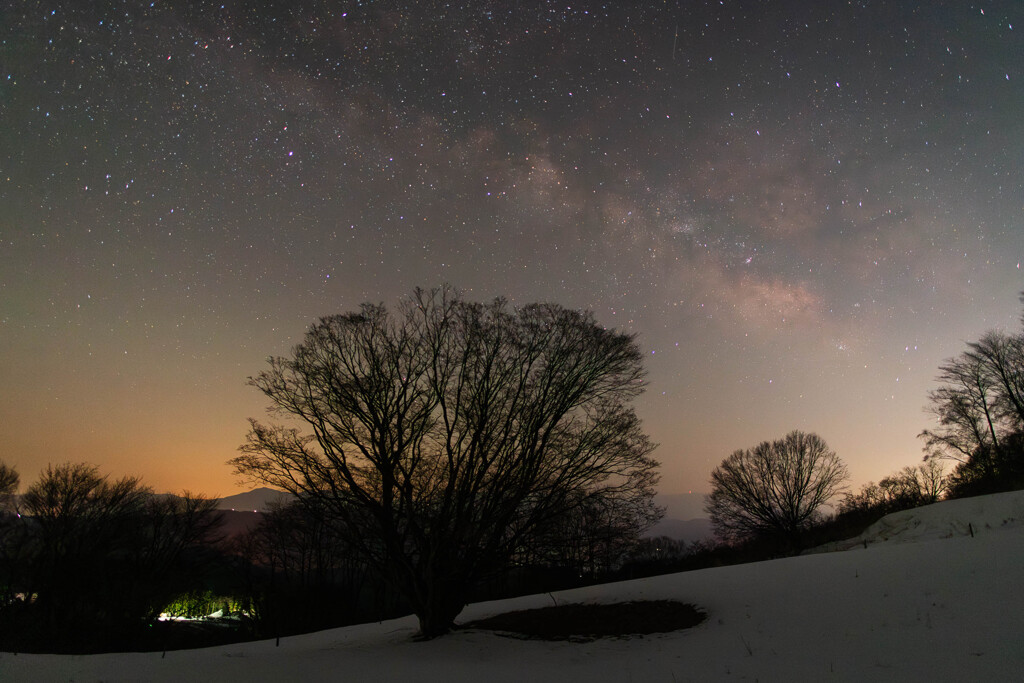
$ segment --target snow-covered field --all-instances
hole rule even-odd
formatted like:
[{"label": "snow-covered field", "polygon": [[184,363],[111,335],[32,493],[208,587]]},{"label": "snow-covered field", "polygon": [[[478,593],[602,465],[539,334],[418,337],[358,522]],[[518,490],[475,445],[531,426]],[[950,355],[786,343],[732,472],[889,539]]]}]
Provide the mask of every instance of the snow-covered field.
[{"label": "snow-covered field", "polygon": [[[0,681],[90,682],[139,681],[529,681],[667,681],[1024,681],[1024,491],[943,503],[888,516],[846,550],[592,587],[554,594],[558,602],[608,602],[645,599],[678,599],[705,608],[710,618],[694,629],[667,634],[579,643],[519,640],[481,631],[463,631],[429,642],[414,642],[415,619],[407,618],[283,639],[279,647],[267,641],[180,652],[78,656],[0,654]],[[510,610],[549,606],[553,598],[545,595],[471,605],[461,617],[468,620]]]}]

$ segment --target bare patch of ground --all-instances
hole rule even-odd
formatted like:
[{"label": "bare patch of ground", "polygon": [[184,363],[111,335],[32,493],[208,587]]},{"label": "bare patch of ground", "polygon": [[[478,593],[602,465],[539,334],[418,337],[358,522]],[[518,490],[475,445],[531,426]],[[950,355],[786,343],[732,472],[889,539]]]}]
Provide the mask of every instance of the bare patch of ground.
[{"label": "bare patch of ground", "polygon": [[464,624],[460,628],[486,629],[509,635],[534,639],[587,641],[605,637],[618,637],[669,632],[693,627],[706,619],[706,614],[692,605],[675,601],[659,600],[604,604],[570,604],[506,613]]}]

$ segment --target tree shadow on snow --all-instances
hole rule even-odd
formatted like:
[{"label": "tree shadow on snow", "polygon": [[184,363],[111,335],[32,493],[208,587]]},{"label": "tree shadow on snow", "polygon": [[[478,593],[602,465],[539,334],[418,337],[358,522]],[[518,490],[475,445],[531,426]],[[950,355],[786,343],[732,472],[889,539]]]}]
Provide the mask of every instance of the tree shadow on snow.
[{"label": "tree shadow on snow", "polygon": [[490,630],[502,635],[531,639],[556,640],[568,640],[576,642],[587,642],[600,638],[629,636],[671,632],[696,626],[706,619],[707,614],[692,605],[668,600],[659,600],[606,604],[570,604],[506,613],[460,625],[459,629],[477,629]]}]

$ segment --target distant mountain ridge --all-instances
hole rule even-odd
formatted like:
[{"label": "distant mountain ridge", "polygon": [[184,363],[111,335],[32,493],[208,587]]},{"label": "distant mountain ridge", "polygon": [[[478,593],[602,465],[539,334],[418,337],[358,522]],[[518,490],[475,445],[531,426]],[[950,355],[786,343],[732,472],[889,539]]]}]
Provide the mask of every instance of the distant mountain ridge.
[{"label": "distant mountain ridge", "polygon": [[655,495],[654,503],[665,510],[665,516],[643,535],[649,538],[663,536],[691,543],[713,537],[712,525],[704,510],[705,494],[698,492],[667,494],[660,493]]},{"label": "distant mountain ridge", "polygon": [[269,511],[274,505],[291,500],[293,496],[289,493],[265,487],[261,487],[250,491],[218,499],[217,509],[226,510],[265,512]]},{"label": "distant mountain ridge", "polygon": [[665,517],[645,533],[643,537],[652,538],[664,536],[689,543],[711,538],[714,534],[710,518],[702,518],[683,520]]},{"label": "distant mountain ridge", "polygon": [[[666,509],[666,516],[643,535],[649,537],[664,536],[692,543],[713,536],[710,520],[702,516],[703,494],[658,494],[655,500],[656,504]],[[293,499],[292,494],[266,487],[261,487],[250,491],[218,499],[217,510],[267,513],[273,506]]]}]

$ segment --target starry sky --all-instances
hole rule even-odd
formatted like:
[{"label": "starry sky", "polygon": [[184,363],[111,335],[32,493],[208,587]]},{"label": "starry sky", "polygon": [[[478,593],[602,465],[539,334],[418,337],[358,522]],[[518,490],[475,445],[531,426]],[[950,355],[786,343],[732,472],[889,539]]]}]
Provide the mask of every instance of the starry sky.
[{"label": "starry sky", "polygon": [[222,0],[185,2],[0,0],[0,456],[30,483],[47,463],[88,461],[115,475],[137,474],[156,489],[227,495],[246,489],[226,465],[267,403],[245,380],[264,368],[267,356],[287,354],[314,319],[372,302],[394,303],[415,287],[450,283],[475,300],[548,301],[592,309],[601,323],[639,334],[650,388],[636,405],[662,461],[662,492],[707,491],[710,470],[734,450],[799,429],[819,433],[848,464],[854,487],[920,461],[927,397],[940,363],[990,328],[1016,329],[1024,280],[1024,2],[1006,1],[812,1],[680,0],[651,2]]}]

